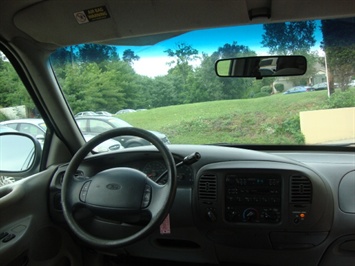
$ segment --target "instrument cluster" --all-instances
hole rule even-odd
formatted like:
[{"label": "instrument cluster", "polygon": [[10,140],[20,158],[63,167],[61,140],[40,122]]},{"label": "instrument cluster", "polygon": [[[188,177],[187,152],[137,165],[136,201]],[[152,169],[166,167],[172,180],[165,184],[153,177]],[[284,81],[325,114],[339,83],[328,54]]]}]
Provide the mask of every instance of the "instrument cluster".
[{"label": "instrument cluster", "polygon": [[[154,161],[149,161],[145,163],[142,169],[139,169],[143,172],[151,179],[156,182],[160,184],[165,184],[167,180],[167,168],[164,162],[160,160],[152,160]],[[193,182],[194,177],[193,179],[194,174],[193,170],[190,166],[182,164],[182,165],[177,166],[177,174],[178,184],[181,185],[191,185]]]}]

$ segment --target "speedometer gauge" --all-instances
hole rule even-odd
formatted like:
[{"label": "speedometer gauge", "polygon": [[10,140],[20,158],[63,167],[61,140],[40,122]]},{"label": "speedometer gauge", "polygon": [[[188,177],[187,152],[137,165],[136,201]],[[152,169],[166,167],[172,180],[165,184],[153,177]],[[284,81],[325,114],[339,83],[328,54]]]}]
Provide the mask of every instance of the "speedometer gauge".
[{"label": "speedometer gauge", "polygon": [[[165,171],[165,174],[162,178],[161,177],[157,183],[161,184],[165,184],[167,181],[167,173],[166,175],[167,168],[163,161],[151,161],[146,164],[145,165],[142,170],[148,177],[154,181],[158,181],[157,180]],[[193,182],[193,171],[191,167],[183,164],[184,165],[179,165],[177,168],[177,180],[179,184],[180,185],[184,186],[189,185]]]},{"label": "speedometer gauge", "polygon": [[142,170],[149,178],[155,181],[158,177],[164,173],[167,169],[164,163],[163,163],[159,161],[151,161],[146,164]]}]

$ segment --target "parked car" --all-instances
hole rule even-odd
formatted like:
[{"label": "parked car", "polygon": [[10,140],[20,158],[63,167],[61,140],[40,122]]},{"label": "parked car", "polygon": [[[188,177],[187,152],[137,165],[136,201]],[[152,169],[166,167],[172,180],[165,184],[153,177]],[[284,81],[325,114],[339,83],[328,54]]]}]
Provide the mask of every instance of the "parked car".
[{"label": "parked car", "polygon": [[[333,92],[321,91],[290,96],[269,92],[323,78],[324,63],[334,82],[354,79],[354,65],[355,7],[354,0],[90,0],[0,0],[0,111],[9,110],[12,115],[20,105],[30,113],[35,107],[47,127],[42,150],[34,137],[16,132],[0,133],[0,176],[11,176],[16,180],[0,186],[0,266],[131,266],[136,265],[179,266],[355,266],[355,151],[354,88],[342,88]],[[80,127],[80,117],[73,117],[77,110],[118,110],[121,106],[147,107],[150,111],[119,115],[133,125],[104,130],[87,141]],[[98,153],[92,151],[100,143],[124,136],[145,139],[149,145]],[[277,69],[273,72],[273,62],[267,72],[270,77],[254,74],[254,63],[271,57],[277,61]],[[301,59],[296,66],[279,66],[280,59]],[[172,143],[167,144],[149,129],[165,133]],[[26,140],[30,145],[11,145]],[[22,158],[20,164],[13,158]]]},{"label": "parked car", "polygon": [[327,82],[321,82],[323,83],[319,83],[312,86],[312,87],[315,91],[322,90],[327,90]]},{"label": "parked car", "polygon": [[0,133],[11,132],[16,132],[18,131],[10,127],[3,125],[0,123]]},{"label": "parked car", "polygon": [[1,122],[0,123],[1,125],[5,125],[14,129],[19,132],[25,133],[29,134],[34,137],[43,145],[45,136],[46,129],[47,129],[46,125],[43,120],[44,119],[38,118],[25,118],[21,119],[18,119],[8,120]]},{"label": "parked car", "polygon": [[[94,148],[94,151],[98,153],[105,152],[116,151],[124,148],[122,144],[117,140],[113,139],[109,139],[101,143]],[[84,137],[86,141],[88,141],[95,137],[95,135],[84,134]]]},{"label": "parked car", "polygon": [[26,133],[36,137],[40,134],[44,139],[44,135],[45,133],[47,128],[45,123],[44,123],[43,119],[37,118],[24,118],[22,119],[18,119],[8,120],[0,122],[1,125],[5,125],[14,129],[20,132]]},{"label": "parked car", "polygon": [[349,84],[348,82],[348,86],[351,87],[355,87],[355,80],[352,80]]},{"label": "parked car", "polygon": [[310,92],[315,90],[310,86],[295,86],[297,87],[293,87],[289,89],[282,93],[285,94],[293,94],[295,93]]},{"label": "parked car", "polygon": [[136,110],[132,109],[123,109],[118,111],[114,114],[118,114],[131,113],[136,112]]},{"label": "parked car", "polygon": [[99,115],[93,111],[82,111],[84,112],[80,112],[75,115],[75,117],[86,116],[92,116]]},{"label": "parked car", "polygon": [[[125,127],[134,127],[126,121],[116,117],[100,116],[91,117],[93,116],[82,116],[76,118],[77,123],[81,131],[85,134],[90,134],[97,135],[111,129]],[[150,142],[142,138],[137,137],[133,136],[121,136],[114,139],[118,140],[122,144],[124,148],[128,148],[146,145],[150,145]],[[168,137],[164,134],[156,131],[150,131],[155,135],[165,144],[170,144]]]},{"label": "parked car", "polygon": [[96,111],[95,113],[99,115],[112,116],[112,114],[106,111]]},{"label": "parked car", "polygon": [[[0,122],[0,125],[6,126],[15,131],[29,134],[36,138],[41,144],[43,146],[44,139],[46,132],[47,128],[45,123],[43,119],[37,118],[25,118],[23,119],[8,120],[6,121]],[[123,148],[122,144],[117,140],[108,140],[95,147],[94,151],[99,152],[109,151],[121,149]],[[93,136],[89,134],[83,134],[86,141],[90,140]]]}]

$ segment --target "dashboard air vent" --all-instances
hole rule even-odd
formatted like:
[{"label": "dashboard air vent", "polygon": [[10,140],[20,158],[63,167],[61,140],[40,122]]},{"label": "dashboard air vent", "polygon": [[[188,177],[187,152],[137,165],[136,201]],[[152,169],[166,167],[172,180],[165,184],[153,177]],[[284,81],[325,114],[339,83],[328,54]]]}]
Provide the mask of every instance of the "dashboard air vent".
[{"label": "dashboard air vent", "polygon": [[200,200],[212,200],[212,201],[216,200],[217,196],[217,177],[214,175],[209,175],[207,174],[200,177],[199,182],[198,188],[199,190],[198,194]]},{"label": "dashboard air vent", "polygon": [[295,176],[291,176],[291,184],[290,188],[291,194],[291,203],[311,203],[312,201],[312,185],[310,180],[305,176],[297,175],[293,175]]}]

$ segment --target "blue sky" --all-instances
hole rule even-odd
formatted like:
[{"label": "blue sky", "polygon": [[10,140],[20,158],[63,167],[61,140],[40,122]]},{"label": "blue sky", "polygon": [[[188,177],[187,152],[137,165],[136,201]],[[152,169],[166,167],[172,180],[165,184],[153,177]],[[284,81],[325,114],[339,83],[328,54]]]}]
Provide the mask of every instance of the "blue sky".
[{"label": "blue sky", "polygon": [[[165,75],[168,69],[167,62],[171,61],[171,60],[164,51],[168,49],[175,49],[177,43],[185,43],[193,48],[198,50],[199,54],[205,53],[210,54],[227,43],[232,44],[235,40],[238,45],[244,45],[261,55],[267,54],[268,49],[261,46],[263,27],[260,23],[256,25],[252,25],[233,27],[229,27],[214,29],[201,30],[189,32],[165,41],[163,41],[153,46],[144,46],[140,47],[132,46],[126,46],[118,47],[119,56],[122,56],[123,51],[127,49],[131,49],[140,57],[139,61],[135,62],[134,67],[137,73],[149,76]],[[314,49],[318,50],[322,36],[319,26],[319,21],[317,21],[317,25],[315,35],[317,42]]]},{"label": "blue sky", "polygon": [[216,48],[221,47],[227,43],[233,43],[233,41],[237,41],[239,45],[244,45],[249,46],[256,43],[260,46],[262,30],[262,25],[251,25],[253,26],[233,27],[227,27],[220,29],[213,29],[201,30],[189,32],[165,41],[163,41],[153,46],[145,46],[141,47],[129,46],[119,47],[119,53],[121,54],[126,48],[133,50],[139,56],[158,56],[167,55],[163,51],[174,47],[178,43],[186,43],[201,52],[210,53],[217,50]]}]

